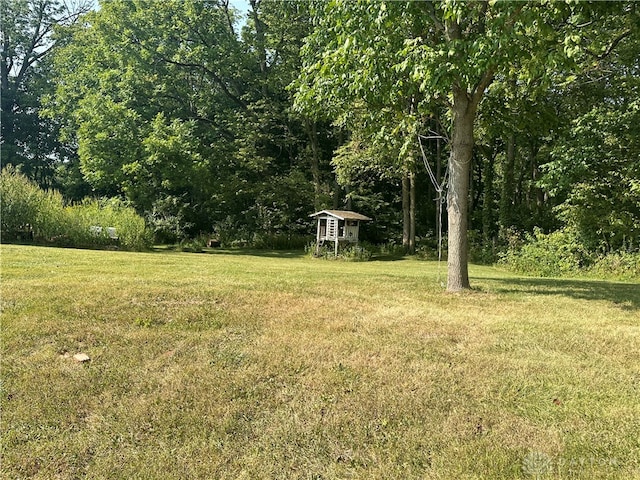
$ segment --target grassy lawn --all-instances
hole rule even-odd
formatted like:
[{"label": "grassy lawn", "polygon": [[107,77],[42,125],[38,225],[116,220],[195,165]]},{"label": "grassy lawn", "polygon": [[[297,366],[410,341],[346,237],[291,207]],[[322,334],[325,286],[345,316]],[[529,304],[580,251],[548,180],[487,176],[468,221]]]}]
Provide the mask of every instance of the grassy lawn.
[{"label": "grassy lawn", "polygon": [[[348,263],[315,260],[297,255],[220,252],[213,254],[107,252],[2,245],[2,381],[0,391],[2,414],[2,478],[223,479],[503,479],[531,478],[640,479],[640,285],[588,280],[528,279],[486,267],[471,266],[473,293],[446,295],[437,280],[437,263],[409,260]],[[83,351],[91,361],[79,364],[71,356]]]}]

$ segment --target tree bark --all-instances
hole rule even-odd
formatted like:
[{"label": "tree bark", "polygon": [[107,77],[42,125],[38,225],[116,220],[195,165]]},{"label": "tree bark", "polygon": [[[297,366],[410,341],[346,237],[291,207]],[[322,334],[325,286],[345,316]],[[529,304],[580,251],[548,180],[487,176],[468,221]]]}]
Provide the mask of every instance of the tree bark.
[{"label": "tree bark", "polygon": [[477,106],[477,102],[462,88],[456,87],[453,91],[454,102],[452,107],[453,119],[453,131],[449,166],[450,172],[449,187],[447,197],[448,221],[448,270],[447,291],[454,292],[470,288],[468,272],[468,241],[467,237],[469,180],[474,140],[473,129]]},{"label": "tree bark", "polygon": [[416,246],[415,238],[416,234],[416,203],[415,180],[415,172],[410,170],[409,175],[409,254],[415,254]]},{"label": "tree bark", "polygon": [[410,181],[408,172],[404,172],[402,178],[402,200],[403,222],[403,238],[402,243],[405,252],[409,254],[410,248]]}]

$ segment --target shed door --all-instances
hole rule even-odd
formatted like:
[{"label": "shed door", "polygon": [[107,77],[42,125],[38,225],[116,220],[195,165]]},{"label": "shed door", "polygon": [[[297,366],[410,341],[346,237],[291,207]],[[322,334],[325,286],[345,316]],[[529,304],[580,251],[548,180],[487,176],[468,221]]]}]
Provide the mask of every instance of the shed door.
[{"label": "shed door", "polygon": [[319,235],[321,239],[322,238],[326,237],[327,231],[327,220],[325,219],[320,219],[319,222],[320,227],[320,231]]}]

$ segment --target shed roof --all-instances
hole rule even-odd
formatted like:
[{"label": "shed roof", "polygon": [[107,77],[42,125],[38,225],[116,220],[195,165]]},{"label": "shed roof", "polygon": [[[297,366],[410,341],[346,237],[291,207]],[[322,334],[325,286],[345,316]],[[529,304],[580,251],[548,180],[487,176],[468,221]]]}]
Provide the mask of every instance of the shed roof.
[{"label": "shed roof", "polygon": [[317,217],[323,214],[329,215],[337,218],[341,220],[356,220],[367,221],[372,219],[368,217],[352,211],[336,210],[323,210],[310,215],[310,217]]}]

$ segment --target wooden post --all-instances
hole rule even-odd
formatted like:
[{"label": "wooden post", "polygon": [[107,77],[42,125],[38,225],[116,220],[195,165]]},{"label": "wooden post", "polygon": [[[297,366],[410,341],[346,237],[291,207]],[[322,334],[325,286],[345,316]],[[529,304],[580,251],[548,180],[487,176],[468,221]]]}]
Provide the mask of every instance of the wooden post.
[{"label": "wooden post", "polygon": [[316,256],[319,255],[320,243],[320,227],[321,221],[319,217],[315,220],[317,220],[317,226],[316,245],[316,253],[315,251]]}]

